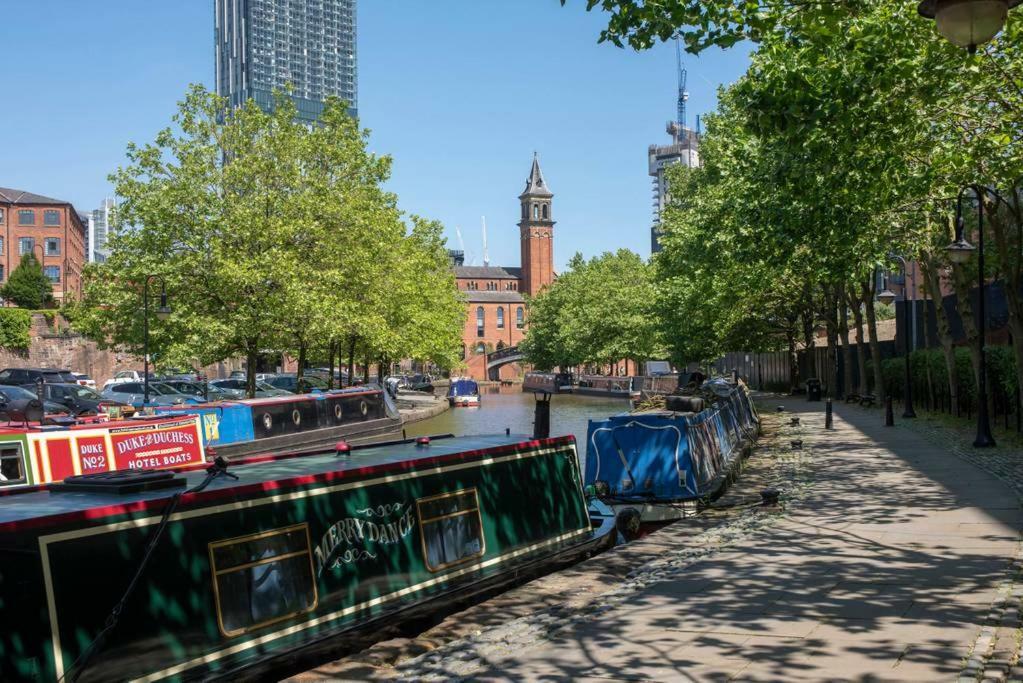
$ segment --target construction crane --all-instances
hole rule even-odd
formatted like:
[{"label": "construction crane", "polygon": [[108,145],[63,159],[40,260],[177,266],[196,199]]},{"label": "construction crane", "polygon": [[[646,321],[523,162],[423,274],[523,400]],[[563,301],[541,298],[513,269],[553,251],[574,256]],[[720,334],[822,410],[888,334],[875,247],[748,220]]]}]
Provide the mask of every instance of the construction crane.
[{"label": "construction crane", "polygon": [[680,132],[683,135],[686,128],[686,105],[689,95],[686,89],[687,79],[687,72],[682,61],[682,52],[680,35],[676,35],[675,38],[678,81],[677,120]]}]

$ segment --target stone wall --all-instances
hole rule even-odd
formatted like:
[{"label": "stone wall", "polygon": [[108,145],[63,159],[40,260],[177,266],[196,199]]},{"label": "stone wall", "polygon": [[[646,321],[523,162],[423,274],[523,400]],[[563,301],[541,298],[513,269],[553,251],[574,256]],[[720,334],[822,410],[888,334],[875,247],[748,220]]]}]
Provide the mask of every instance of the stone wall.
[{"label": "stone wall", "polygon": [[[11,367],[43,367],[64,369],[87,374],[94,379],[99,387],[116,373],[123,370],[142,370],[143,359],[124,352],[99,349],[95,342],[69,331],[67,322],[57,314],[53,327],[49,325],[45,316],[36,313],[33,317],[30,335],[30,347],[26,350],[0,349],[0,369]],[[232,360],[208,366],[204,370],[211,378],[226,377],[232,370],[242,368],[241,360]]]}]

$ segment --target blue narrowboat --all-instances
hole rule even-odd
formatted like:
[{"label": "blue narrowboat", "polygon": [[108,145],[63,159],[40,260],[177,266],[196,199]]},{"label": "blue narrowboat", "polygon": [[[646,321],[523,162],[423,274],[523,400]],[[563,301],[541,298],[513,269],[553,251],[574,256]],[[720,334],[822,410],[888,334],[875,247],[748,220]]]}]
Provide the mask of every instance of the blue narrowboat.
[{"label": "blue narrowboat", "polygon": [[447,396],[450,407],[478,407],[481,403],[481,397],[478,383],[472,379],[466,378],[451,378]]},{"label": "blue narrowboat", "polygon": [[759,430],[759,418],[746,386],[716,379],[705,382],[702,387],[704,395],[712,397],[707,406],[698,412],[650,411],[629,413],[589,422],[586,445],[585,481],[602,499],[617,511],[629,508],[638,511],[642,523],[658,523],[678,519],[719,493],[751,449]]}]

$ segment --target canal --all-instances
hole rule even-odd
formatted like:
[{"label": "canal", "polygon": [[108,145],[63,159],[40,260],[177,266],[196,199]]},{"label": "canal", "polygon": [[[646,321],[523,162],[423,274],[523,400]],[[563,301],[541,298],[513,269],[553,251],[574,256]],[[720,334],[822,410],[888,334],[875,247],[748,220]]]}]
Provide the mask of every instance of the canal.
[{"label": "canal", "polygon": [[[513,434],[532,434],[535,398],[532,393],[523,392],[519,385],[507,386],[481,386],[481,406],[477,408],[453,408],[435,417],[408,425],[406,433],[410,436],[451,433],[457,436],[500,433],[509,428]],[[575,434],[582,453],[589,419],[600,419],[629,410],[630,404],[627,399],[557,394],[551,398],[551,436]]]}]

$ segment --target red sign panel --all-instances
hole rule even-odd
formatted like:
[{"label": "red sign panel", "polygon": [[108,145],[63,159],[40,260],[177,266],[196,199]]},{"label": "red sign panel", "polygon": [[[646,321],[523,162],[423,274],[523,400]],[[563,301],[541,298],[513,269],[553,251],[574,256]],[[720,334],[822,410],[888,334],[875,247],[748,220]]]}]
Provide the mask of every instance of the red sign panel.
[{"label": "red sign panel", "polygon": [[82,475],[108,471],[110,467],[110,457],[106,450],[105,438],[100,436],[77,438],[77,446]]},{"label": "red sign panel", "polygon": [[202,446],[194,418],[190,416],[187,420],[147,425],[142,425],[110,430],[114,461],[117,469],[157,469],[175,467],[204,462]]}]

